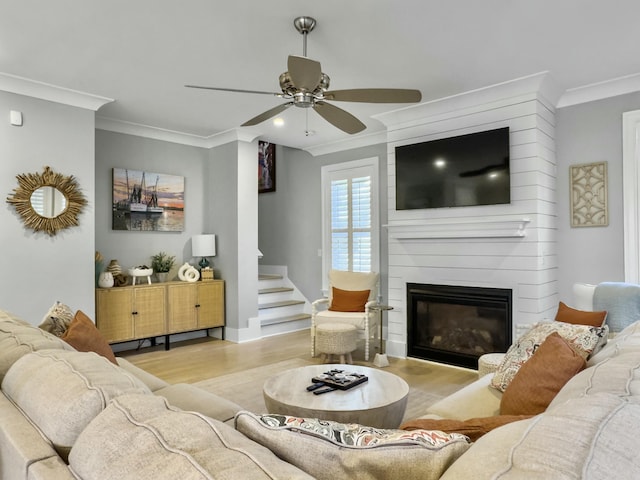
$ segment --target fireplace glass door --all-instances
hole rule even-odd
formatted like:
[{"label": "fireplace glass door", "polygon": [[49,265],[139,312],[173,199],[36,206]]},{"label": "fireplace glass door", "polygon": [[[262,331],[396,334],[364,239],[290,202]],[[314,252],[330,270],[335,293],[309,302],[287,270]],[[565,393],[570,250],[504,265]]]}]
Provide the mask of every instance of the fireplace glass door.
[{"label": "fireplace glass door", "polygon": [[408,331],[408,356],[472,368],[477,368],[478,358],[485,353],[505,352],[511,342],[512,318],[511,312],[512,293],[510,289],[502,289],[478,287],[439,285],[408,283],[407,287]]}]

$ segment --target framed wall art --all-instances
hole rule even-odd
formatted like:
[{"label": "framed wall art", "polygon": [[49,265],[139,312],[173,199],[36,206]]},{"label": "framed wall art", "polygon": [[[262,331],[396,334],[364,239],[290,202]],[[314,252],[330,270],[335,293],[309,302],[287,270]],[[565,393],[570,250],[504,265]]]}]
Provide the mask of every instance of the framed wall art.
[{"label": "framed wall art", "polygon": [[180,176],[118,168],[113,168],[112,225],[112,230],[145,231],[184,231],[184,215],[185,211],[184,192],[184,177]]},{"label": "framed wall art", "polygon": [[276,169],[275,171],[276,159],[275,144],[263,141],[258,141],[258,193],[274,192],[276,189]]},{"label": "framed wall art", "polygon": [[580,164],[570,166],[571,223],[572,227],[608,226],[607,162],[597,162],[599,163]]}]

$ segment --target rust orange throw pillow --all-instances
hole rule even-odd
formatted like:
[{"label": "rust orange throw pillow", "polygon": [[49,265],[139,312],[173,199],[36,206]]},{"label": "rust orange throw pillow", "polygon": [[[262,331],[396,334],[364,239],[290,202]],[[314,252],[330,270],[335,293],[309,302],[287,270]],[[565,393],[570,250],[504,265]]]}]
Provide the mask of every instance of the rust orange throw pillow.
[{"label": "rust orange throw pillow", "polygon": [[78,310],[68,328],[61,338],[77,350],[83,352],[94,352],[103,356],[113,363],[117,365],[115,356],[110,346],[91,320],[82,311]]},{"label": "rust orange throw pillow", "polygon": [[370,294],[370,290],[354,291],[343,290],[333,287],[332,288],[332,300],[329,310],[333,311],[350,312],[365,312],[365,305],[368,300]]},{"label": "rust orange throw pillow", "polygon": [[559,305],[555,320],[566,323],[592,326],[596,327],[600,327],[604,325],[606,319],[607,313],[606,311],[600,311],[592,312],[573,309],[562,302],[559,302]]},{"label": "rust orange throw pillow", "polygon": [[407,421],[400,426],[400,429],[409,430],[421,429],[442,431],[446,433],[459,433],[468,436],[471,441],[475,441],[483,435],[494,429],[511,422],[527,419],[531,417],[530,415],[499,415],[495,416],[474,418],[465,420],[441,419],[418,419]]},{"label": "rust orange throw pillow", "polygon": [[569,344],[555,331],[547,337],[528,361],[524,363],[502,396],[500,407],[500,413],[504,415],[534,415],[544,412],[559,390],[575,375],[585,368],[586,364],[584,358],[573,350]]}]

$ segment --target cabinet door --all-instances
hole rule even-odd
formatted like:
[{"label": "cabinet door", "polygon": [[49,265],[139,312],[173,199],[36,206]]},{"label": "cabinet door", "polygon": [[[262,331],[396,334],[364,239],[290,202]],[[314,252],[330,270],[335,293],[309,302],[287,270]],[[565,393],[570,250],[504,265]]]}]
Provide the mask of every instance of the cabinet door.
[{"label": "cabinet door", "polygon": [[111,289],[100,289],[96,290],[96,326],[109,343],[112,343],[134,339],[134,332],[132,316],[132,290],[128,288],[115,288]]},{"label": "cabinet door", "polygon": [[197,304],[197,289],[195,284],[185,284],[169,285],[167,288],[168,292],[169,326],[169,332],[174,333],[195,330],[197,329],[196,304]]},{"label": "cabinet door", "polygon": [[197,286],[198,290],[198,328],[210,328],[224,326],[225,322],[224,313],[224,281],[213,280],[209,281],[198,282]]},{"label": "cabinet door", "polygon": [[135,338],[143,338],[164,335],[166,331],[165,313],[166,309],[166,291],[164,286],[145,286],[139,288],[133,287],[134,297],[133,308],[134,328]]}]

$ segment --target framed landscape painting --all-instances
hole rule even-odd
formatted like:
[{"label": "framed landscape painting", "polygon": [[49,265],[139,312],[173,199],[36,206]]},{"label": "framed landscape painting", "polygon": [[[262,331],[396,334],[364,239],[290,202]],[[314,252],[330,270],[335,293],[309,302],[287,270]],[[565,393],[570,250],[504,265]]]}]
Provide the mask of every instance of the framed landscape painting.
[{"label": "framed landscape painting", "polygon": [[275,144],[263,141],[259,141],[258,146],[258,189],[259,193],[274,192],[276,188],[275,160],[276,162]]},{"label": "framed landscape painting", "polygon": [[184,231],[184,177],[180,176],[118,168],[113,168],[112,195],[112,230],[141,231]]}]

